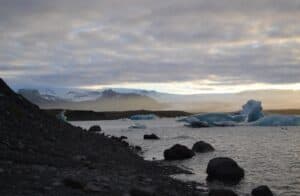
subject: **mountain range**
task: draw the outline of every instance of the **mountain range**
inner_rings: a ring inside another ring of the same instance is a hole
[[[68,89],[57,91],[48,89],[43,91],[36,89],[19,89],[17,92],[27,98],[27,99],[45,109],[55,109],[53,108],[80,110],[107,111],[114,111],[137,110],[143,109],[150,110],[182,110],[192,112],[211,112],[232,111],[239,110],[244,103],[250,99],[262,100],[264,109],[283,109],[300,108],[300,91],[284,90],[268,90],[246,91],[238,93],[218,94],[205,94],[183,95],[163,93],[161,92],[136,89],[114,88],[96,91],[72,89]]]

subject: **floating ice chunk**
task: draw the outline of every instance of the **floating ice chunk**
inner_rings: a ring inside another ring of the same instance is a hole
[[[249,124],[249,125],[260,126],[300,126],[300,116],[282,115],[268,115],[270,116],[266,116],[256,121]]]
[[[145,125],[138,123],[134,123],[133,125],[128,128],[131,129],[146,129],[146,125]]]
[[[262,106],[260,101],[250,100],[241,108],[243,108],[241,112],[239,113],[244,116],[245,116],[245,122],[252,122],[257,120],[263,117],[264,115],[262,111]]]
[[[156,115],[152,114],[145,114],[147,115],[137,114],[139,115],[134,115],[129,118],[132,120],[153,120],[158,118]]]
[[[264,116],[261,101],[249,100],[242,108],[241,112],[231,113],[210,113],[194,115],[180,120],[189,123],[185,126],[196,127],[203,127],[210,126],[208,127],[221,126],[252,126],[250,125],[258,126],[300,126],[300,116],[276,115],[272,115]]]
[[[205,114],[201,114],[192,116],[185,119],[184,121],[190,124],[191,126],[192,127],[196,127],[197,123],[199,125],[207,124],[207,126],[216,126],[216,122],[223,122],[234,121],[234,119],[232,115],[225,113],[209,113]]]

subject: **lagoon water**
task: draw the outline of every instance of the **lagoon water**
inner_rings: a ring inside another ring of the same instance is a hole
[[[210,188],[221,187],[224,185],[218,184],[212,184],[206,185],[206,167],[210,159],[217,157],[224,156],[232,158],[237,161],[240,166],[245,169],[245,178],[238,186],[226,187],[234,190],[241,195],[248,195],[252,189],[259,185],[268,185],[276,195],[283,196],[295,196],[300,195],[300,127],[225,127],[203,128],[199,129],[184,127],[182,123],[176,122],[176,118],[161,118],[163,119],[138,121],[140,123],[146,125],[147,129],[128,129],[134,122],[126,119],[122,120],[98,121],[84,121],[70,122],[74,125],[88,128],[92,125],[100,125],[106,134],[117,136],[127,136],[130,144],[142,146],[143,151],[143,155],[146,160],[163,160],[163,151],[176,143],[183,144],[191,148],[196,141],[202,140],[211,144],[215,147],[216,151],[210,153],[198,154],[191,159],[182,161],[169,162],[168,164],[174,164],[195,173],[191,175],[178,175],[173,177],[186,181],[195,181],[201,183]],[[160,137],[160,140],[143,140],[143,135],[153,133]]]

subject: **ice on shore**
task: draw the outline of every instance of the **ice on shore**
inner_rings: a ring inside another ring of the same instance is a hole
[[[158,118],[156,115],[152,114],[136,114],[138,115],[134,115],[129,118],[129,119],[134,120],[153,120]]]
[[[249,100],[246,104],[242,106],[242,110],[238,112],[232,113],[211,113],[199,114],[188,117],[180,120],[186,122],[186,126],[195,127],[205,127],[226,126],[237,126],[241,125],[246,126],[287,126],[300,126],[300,116],[276,115],[264,115],[261,101]]]

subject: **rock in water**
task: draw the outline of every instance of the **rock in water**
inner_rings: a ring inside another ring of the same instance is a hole
[[[273,194],[271,190],[270,190],[268,186],[262,185],[264,186],[260,186],[252,190],[251,195],[254,196],[273,196]]]
[[[238,196],[236,193],[231,190],[225,189],[218,189],[214,190],[211,190],[208,195],[209,196]]]
[[[164,156],[165,160],[181,160],[190,158],[194,156],[195,154],[194,152],[185,146],[178,144],[175,145],[171,147],[171,148],[164,151]]]
[[[194,152],[203,153],[207,152],[214,151],[214,148],[209,144],[203,141],[198,141],[200,142],[196,142],[193,146],[192,149]]]
[[[102,130],[100,126],[96,125],[92,126],[91,126],[88,131],[91,132],[101,132]]]
[[[144,137],[145,140],[156,140],[160,139],[157,135],[153,134],[145,134]]]
[[[209,161],[206,171],[208,175],[206,180],[211,181],[217,180],[228,184],[238,184],[240,181],[244,176],[244,171],[233,159],[225,157],[218,157],[220,158],[215,158]]]

